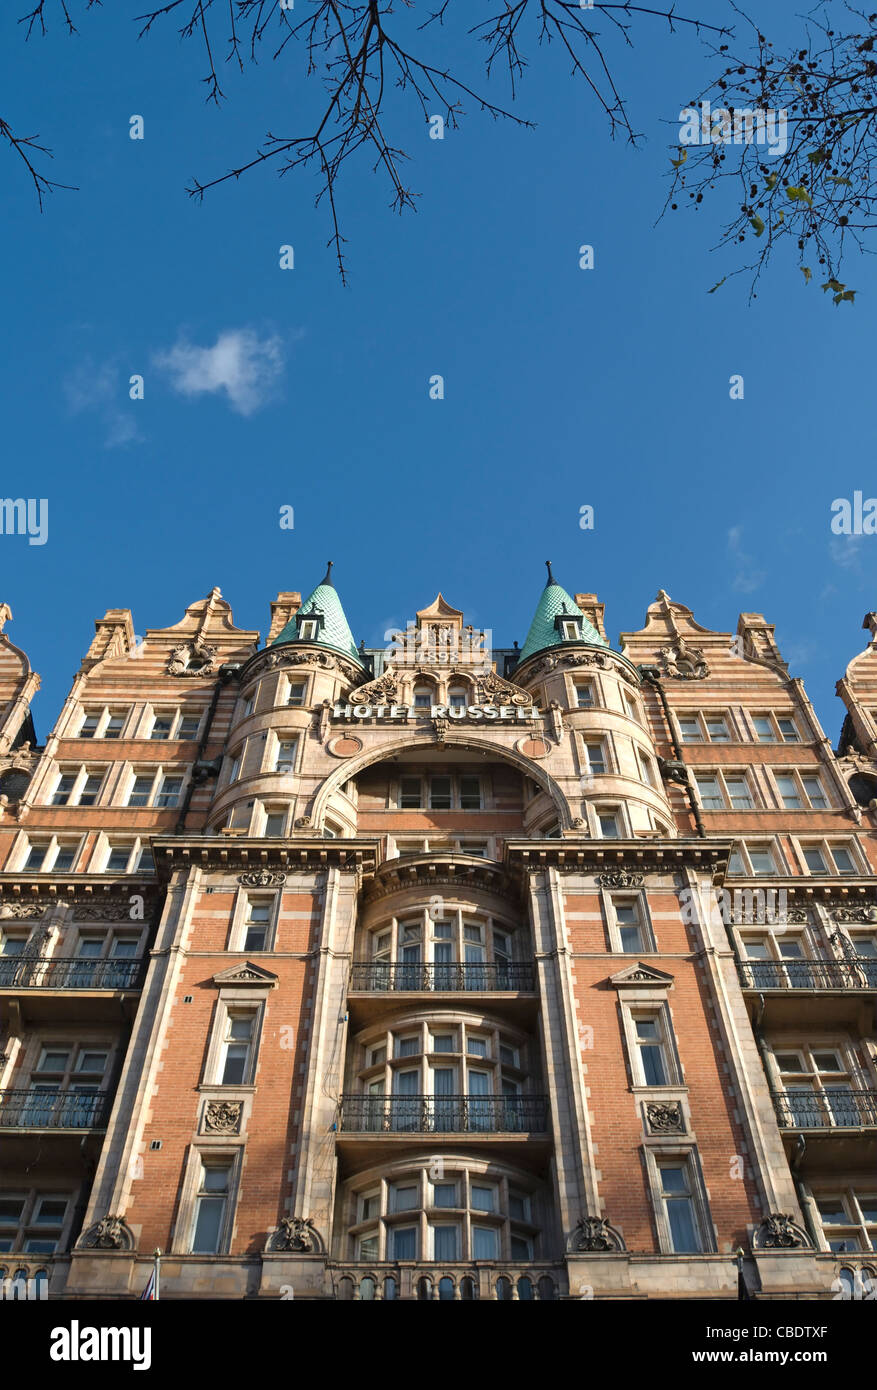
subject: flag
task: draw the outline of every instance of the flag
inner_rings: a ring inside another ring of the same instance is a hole
[[[154,1267],[148,1282],[140,1297],[140,1301],[151,1301],[155,1299],[156,1295],[156,1272]]]

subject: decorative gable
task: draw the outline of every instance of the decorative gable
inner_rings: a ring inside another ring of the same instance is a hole
[[[247,962],[233,966],[213,976],[213,983],[218,986],[237,985],[256,985],[272,988],[278,983],[278,976],[248,961]]]
[[[674,981],[673,976],[641,962],[637,962],[610,977],[609,983],[616,988],[621,988],[627,986],[644,986],[670,988]]]

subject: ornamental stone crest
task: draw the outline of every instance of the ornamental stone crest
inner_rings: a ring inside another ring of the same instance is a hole
[[[9,902],[3,904],[0,908],[0,916],[12,918],[23,919],[41,916],[46,910],[45,905],[27,903]]]
[[[877,906],[862,906],[852,907],[844,905],[829,904],[829,913],[836,922],[869,923],[877,922]]]
[[[107,1215],[83,1233],[78,1243],[79,1247],[100,1250],[114,1250],[129,1251],[134,1249],[135,1243],[133,1234],[121,1215]]]
[[[267,1249],[271,1252],[310,1254],[323,1253],[324,1244],[320,1235],[310,1218],[292,1217],[284,1217],[269,1238]]]
[[[389,666],[382,676],[377,680],[364,684],[352,691],[348,699],[351,704],[368,704],[397,703],[399,692],[398,678]]]
[[[209,1101],[204,1111],[204,1131],[225,1134],[239,1134],[243,1113],[243,1101]]]
[[[579,1218],[575,1229],[570,1235],[567,1244],[569,1253],[602,1253],[624,1251],[626,1247],[619,1231],[610,1224],[607,1219],[590,1216]]]
[[[286,873],[277,871],[260,870],[262,871],[249,871],[238,875],[238,882],[246,886],[259,887],[282,886],[286,881]]]
[[[488,672],[476,678],[479,697],[479,703],[489,704],[498,702],[496,697],[500,697],[498,703],[516,706],[528,706],[532,704],[532,698],[523,688],[499,676],[493,672]]]
[[[445,718],[437,717],[432,720],[436,738],[437,744],[444,744],[448,727],[448,722]]]
[[[621,868],[597,874],[596,878],[599,885],[609,888],[628,888],[641,886],[644,881],[644,873],[622,867]]]
[[[205,642],[202,635],[198,634],[195,638],[174,648],[169,656],[166,669],[168,674],[177,676],[188,677],[209,675],[215,671],[217,663],[217,648]]]
[[[789,1214],[773,1213],[762,1220],[755,1234],[755,1249],[788,1249],[808,1247],[811,1242],[804,1231]]]
[[[650,1132],[660,1134],[685,1132],[685,1124],[681,1104],[677,1102],[658,1102],[647,1104],[645,1108],[647,1124]]]
[[[660,654],[664,674],[669,677],[690,680],[706,678],[710,673],[710,668],[701,649],[690,647],[681,636],[676,644],[662,648]]]

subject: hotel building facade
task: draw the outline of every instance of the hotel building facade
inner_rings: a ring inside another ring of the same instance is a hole
[[[867,1298],[877,1265],[877,614],[867,615],[868,641],[836,687],[846,711],[836,752],[760,614],[741,614],[735,634],[708,630],[662,590],[641,627],[611,646],[595,594],[570,594],[549,574],[524,645],[499,649],[439,594],[383,652],[355,645],[330,572],[308,597],[281,592],[266,636],[237,628],[218,588],[138,643],[128,610],[105,613],[46,744],[38,745],[29,709],[40,679],[0,623],[0,1271],[6,1296],[137,1299],[161,1250],[161,1298],[430,1299]]]

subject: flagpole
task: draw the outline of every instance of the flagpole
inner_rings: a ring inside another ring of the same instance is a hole
[[[156,1248],[154,1252],[154,1300],[158,1301],[160,1297],[160,1289],[159,1285],[161,1252],[160,1248]]]

